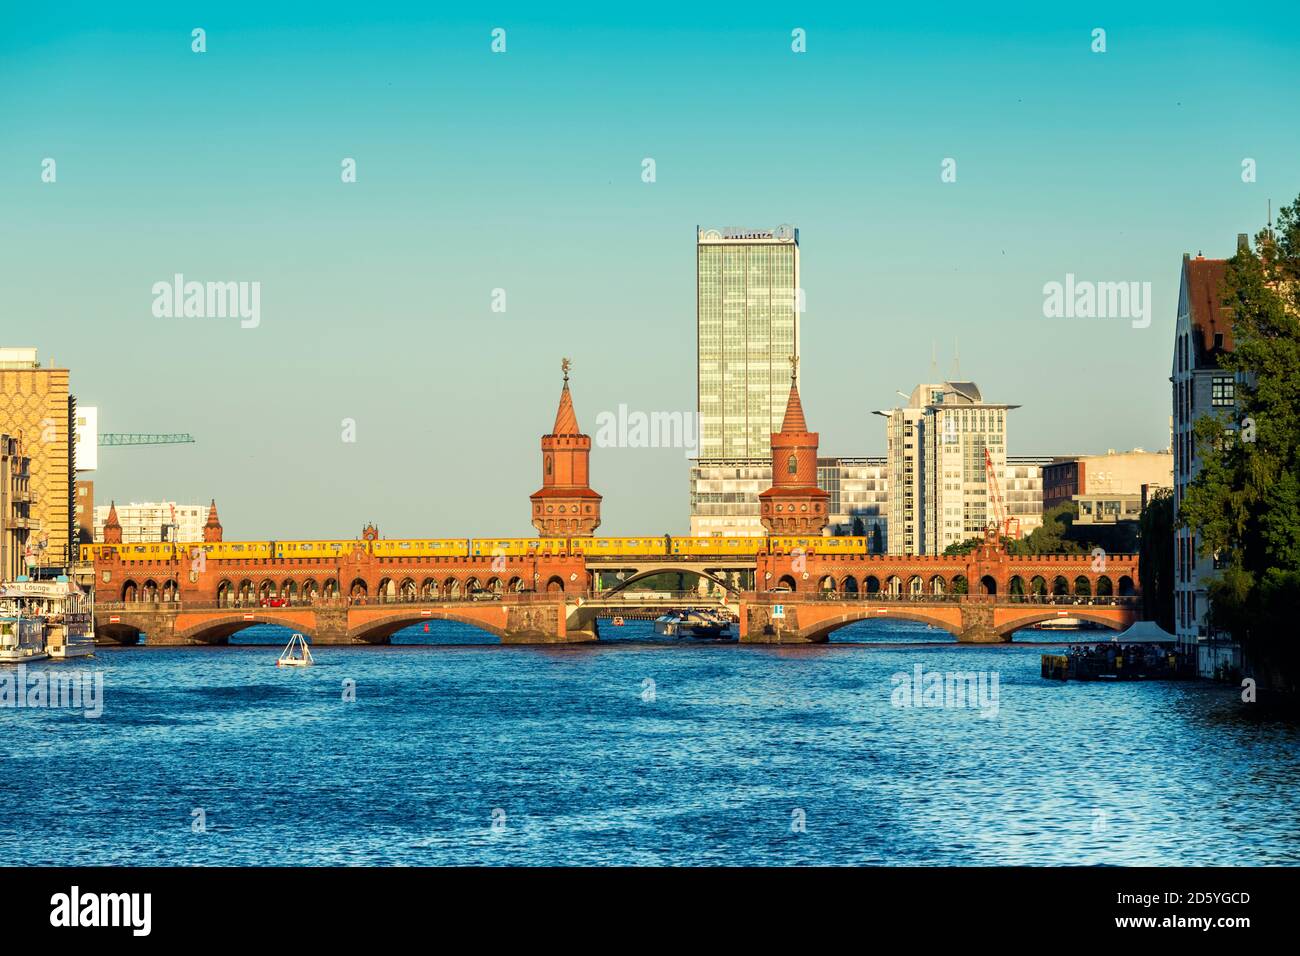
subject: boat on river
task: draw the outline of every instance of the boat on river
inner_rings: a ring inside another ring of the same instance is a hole
[[[730,617],[722,613],[708,610],[691,609],[666,613],[655,620],[654,627],[656,633],[663,636],[685,636],[708,639],[730,636]]]
[[[36,581],[22,580],[0,584],[0,662],[30,662],[49,658],[60,660],[91,656],[94,650],[93,619],[88,596],[79,586],[64,576],[52,581]]]
[[[277,661],[277,667],[301,667],[312,666],[314,662],[311,652],[302,634],[294,633]]]

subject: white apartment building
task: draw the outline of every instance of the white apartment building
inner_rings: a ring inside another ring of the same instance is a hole
[[[209,505],[164,502],[134,503],[115,506],[122,531],[123,543],[172,541],[187,542],[204,541],[203,530],[209,514]],[[103,542],[103,527],[107,520],[111,505],[99,505],[94,508],[94,541]]]
[[[974,382],[949,382],[918,385],[912,392],[907,406],[875,413],[886,418],[888,467],[890,480],[889,525],[892,531],[888,552],[895,554],[940,554],[950,545],[978,536],[995,520],[995,508],[988,481],[989,464],[1000,482],[1007,472],[1006,442],[1007,412],[1020,406],[986,402]]]

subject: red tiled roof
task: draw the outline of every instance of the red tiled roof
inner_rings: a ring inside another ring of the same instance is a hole
[[[556,418],[551,435],[579,435],[580,431],[572,401],[567,379],[563,387]]]
[[[797,386],[792,383],[782,428],[782,433],[807,433],[808,429],[802,408]]]
[[[1200,256],[1186,260],[1186,277],[1189,313],[1196,351],[1196,364],[1201,365],[1221,353],[1233,351],[1232,331],[1233,315],[1231,309],[1222,305],[1227,265],[1227,259],[1206,259]],[[1215,340],[1217,334],[1222,334],[1222,344],[1216,352]]]

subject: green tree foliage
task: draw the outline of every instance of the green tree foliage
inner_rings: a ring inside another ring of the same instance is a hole
[[[1222,569],[1210,584],[1210,627],[1232,633],[1255,658],[1271,660],[1295,678],[1298,657],[1293,615],[1300,604],[1300,200],[1281,210],[1276,234],[1264,229],[1257,237],[1255,251],[1241,251],[1228,262],[1224,303],[1233,310],[1233,352],[1223,357],[1221,366],[1237,374],[1237,406],[1233,418],[1207,413],[1196,421],[1193,434],[1203,465],[1183,499],[1179,521],[1196,532],[1201,556],[1217,555]]]
[[[1174,613],[1174,498],[1172,489],[1159,489],[1148,501],[1142,512],[1139,522],[1139,572],[1145,619],[1154,621],[1162,628],[1171,633],[1175,630]]]
[[[1078,506],[1073,502],[1066,502],[1044,511],[1042,526],[1034,530],[1020,540],[1011,542],[1009,549],[1012,554],[1022,555],[1063,553],[1072,554],[1084,553],[1088,550],[1075,541],[1067,539],[1074,521],[1078,516]]]

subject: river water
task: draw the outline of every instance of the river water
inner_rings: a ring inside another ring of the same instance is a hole
[[[1204,683],[1061,684],[1040,678],[1038,646],[955,646],[944,633],[906,622],[871,621],[835,633],[846,644],[793,648],[657,642],[645,622],[604,628],[601,645],[563,648],[502,647],[459,624],[439,622],[402,632],[389,647],[319,647],[315,668],[281,670],[272,665],[287,632],[263,627],[237,636],[231,647],[101,649],[92,662],[28,668],[103,674],[103,712],[97,719],[66,709],[0,708],[0,864],[667,864],[949,864],[1294,864],[1300,861],[1300,727],[1258,716],[1227,686]],[[896,675],[913,675],[961,671],[985,676],[983,706],[913,706],[924,698],[896,692]]]

